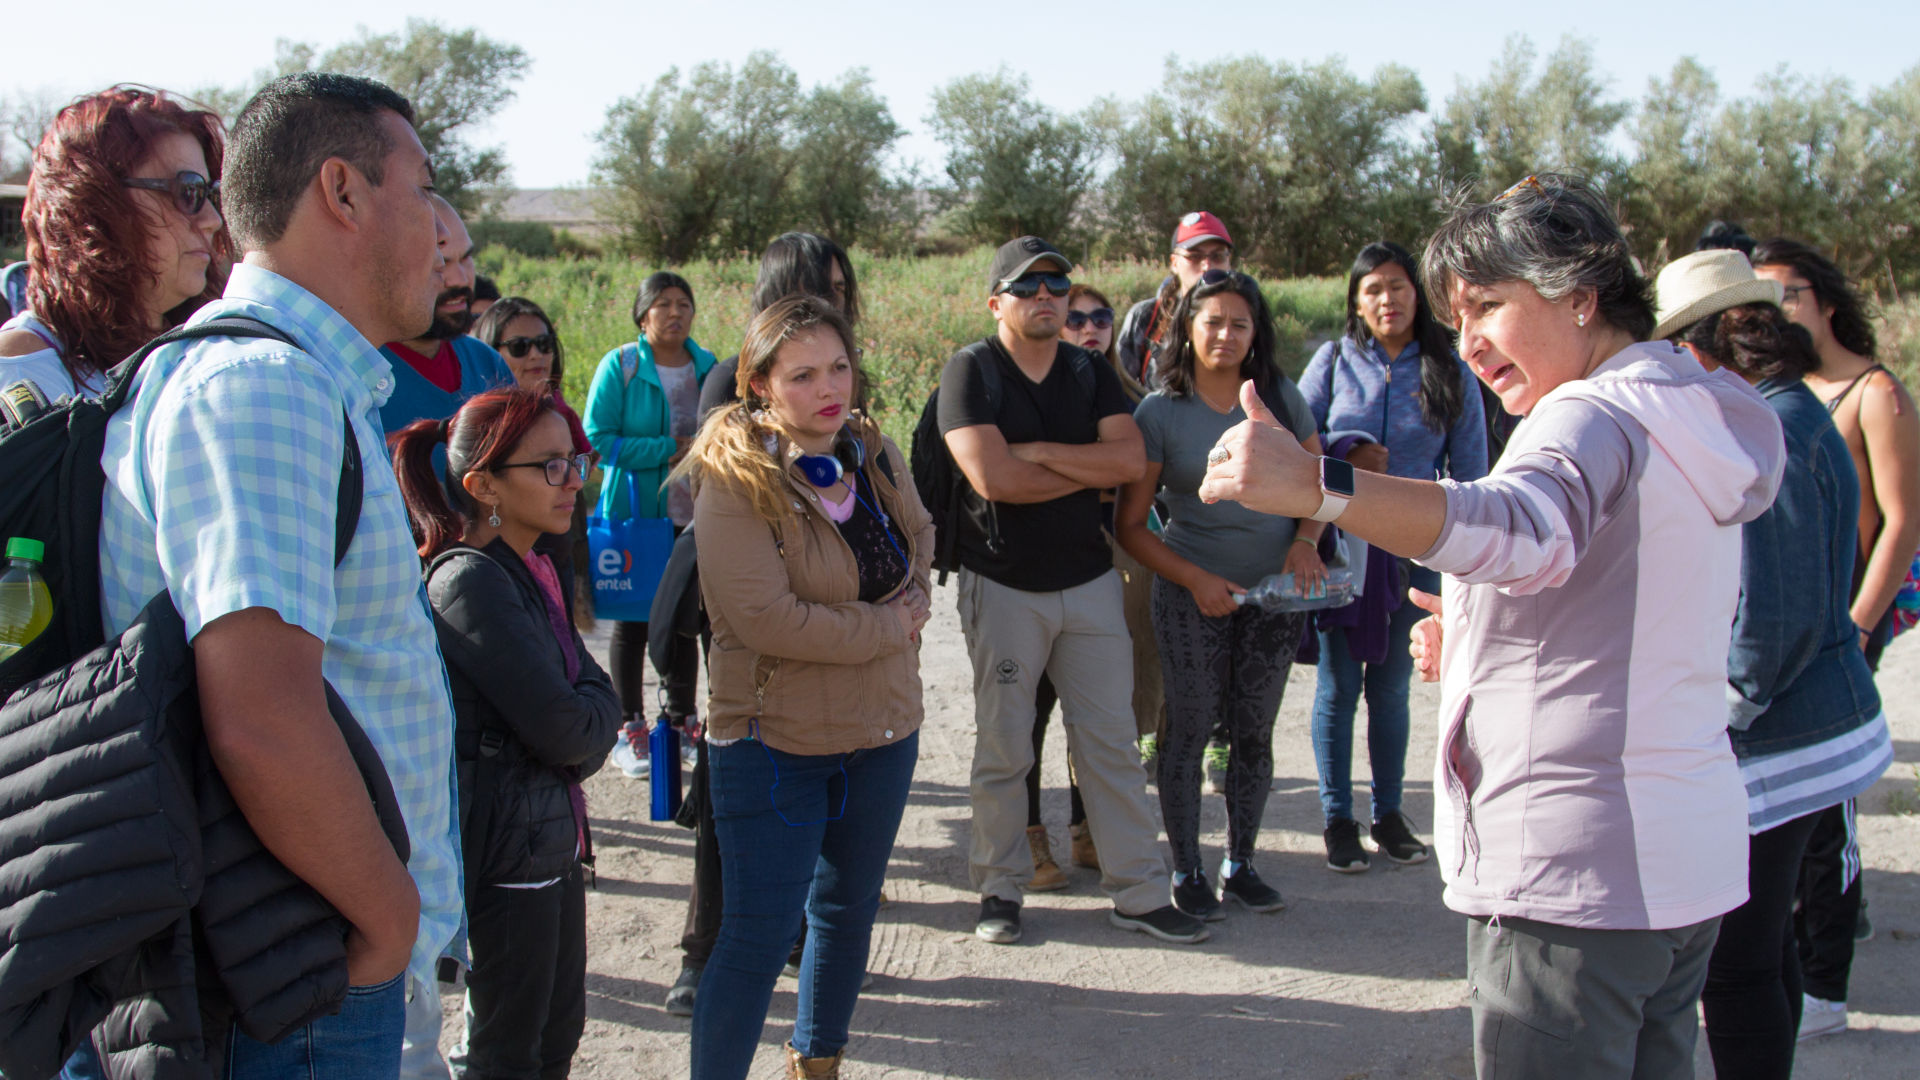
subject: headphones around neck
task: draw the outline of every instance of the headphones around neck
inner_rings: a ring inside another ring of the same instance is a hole
[[[841,481],[849,471],[859,471],[864,463],[864,443],[859,439],[843,431],[836,439],[833,455],[799,455],[795,460],[807,480],[816,488],[828,488]]]

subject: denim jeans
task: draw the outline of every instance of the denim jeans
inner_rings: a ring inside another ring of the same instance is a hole
[[[1412,626],[1427,614],[1404,599],[1399,609],[1390,616],[1386,659],[1366,665],[1351,656],[1344,628],[1319,632],[1320,653],[1311,728],[1323,813],[1327,822],[1353,817],[1351,770],[1354,721],[1363,690],[1368,712],[1368,748],[1371,771],[1372,821],[1400,809],[1409,731],[1409,684],[1413,668],[1408,646]],[[1411,563],[1411,587],[1437,594],[1440,587],[1438,573]]]
[[[65,1064],[55,1080],[104,1080],[105,1074],[103,1066],[90,1034]]]
[[[381,984],[350,988],[339,1014],[322,1018],[273,1044],[259,1043],[234,1030],[230,1038],[225,1080],[391,1080],[400,1072],[408,976],[404,972]]]
[[[918,732],[888,746],[830,755],[793,755],[751,738],[709,749],[709,782],[722,867],[723,913],[719,938],[701,976],[692,1025],[691,1073],[695,1080],[735,1080],[746,1077],[760,1039],[775,983],[805,920],[809,932],[799,978],[799,999],[792,1045],[808,1058],[830,1056],[846,1045],[850,1020],[863,978],[880,891],[917,760]]]

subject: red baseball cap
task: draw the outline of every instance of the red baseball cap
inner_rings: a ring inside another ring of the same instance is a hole
[[[1207,211],[1195,211],[1182,216],[1173,237],[1173,249],[1183,250],[1208,241],[1219,241],[1233,248],[1233,242],[1225,226],[1218,217]]]

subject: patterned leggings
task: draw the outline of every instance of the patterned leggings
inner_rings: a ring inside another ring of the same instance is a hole
[[[1159,750],[1157,787],[1176,872],[1188,873],[1201,869],[1198,837],[1203,753],[1217,723],[1226,729],[1231,756],[1226,775],[1229,857],[1238,863],[1251,860],[1273,775],[1272,732],[1306,613],[1270,613],[1257,608],[1244,608],[1227,617],[1206,617],[1199,612],[1188,589],[1156,576],[1152,588],[1152,616],[1165,679],[1168,733]]]

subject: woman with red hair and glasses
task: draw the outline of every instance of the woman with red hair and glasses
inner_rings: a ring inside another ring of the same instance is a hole
[[[92,396],[104,389],[106,372],[152,337],[183,322],[197,307],[221,294],[233,250],[217,204],[223,153],[222,125],[214,113],[189,107],[160,91],[122,85],[75,100],[59,112],[35,150],[23,215],[29,273],[28,308],[0,326],[0,388],[29,380],[48,400],[75,393]]]
[[[427,565],[427,588],[456,713],[455,744],[471,955],[464,1044],[452,1057],[456,1076],[565,1076],[584,1029],[586,943],[583,863],[592,857],[581,782],[606,760],[623,718],[614,687],[569,620],[569,583],[534,543],[544,534],[565,534],[588,466],[550,392],[509,387],[475,395],[449,421],[419,420],[391,437],[396,475]],[[435,477],[433,452],[445,444],[445,483]]]

